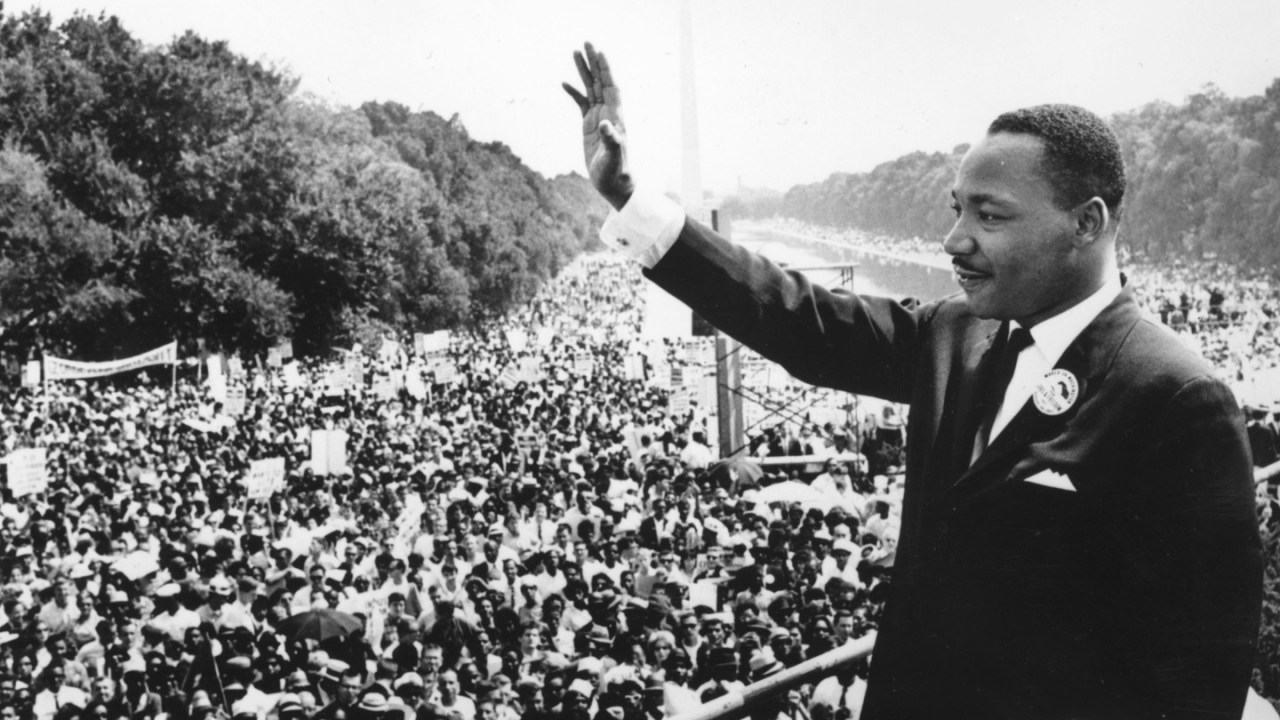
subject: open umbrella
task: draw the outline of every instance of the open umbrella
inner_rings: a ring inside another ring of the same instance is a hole
[[[764,488],[757,494],[756,503],[799,503],[805,506],[815,506],[828,511],[834,504],[834,500],[823,493],[802,482],[794,481],[784,481]]]
[[[310,610],[295,614],[281,621],[277,628],[278,632],[293,639],[313,639],[319,641],[346,636],[362,627],[361,620],[350,614],[326,608]]]
[[[757,484],[764,473],[760,465],[752,459],[742,455],[736,455],[711,464],[706,471],[708,484],[713,487],[723,487],[726,481],[735,490],[745,485]]]

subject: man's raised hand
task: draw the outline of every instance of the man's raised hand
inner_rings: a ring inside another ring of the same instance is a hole
[[[615,209],[621,209],[634,191],[634,186],[627,164],[624,127],[620,112],[620,92],[614,83],[605,55],[596,51],[590,43],[586,43],[584,52],[574,51],[574,58],[585,92],[580,92],[569,83],[561,83],[564,89],[577,104],[583,115],[583,138],[584,154],[589,177],[597,190]]]

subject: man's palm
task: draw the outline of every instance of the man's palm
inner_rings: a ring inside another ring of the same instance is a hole
[[[587,43],[585,53],[575,53],[575,62],[584,86],[584,93],[566,83],[562,86],[574,100],[583,114],[583,137],[584,157],[589,176],[598,192],[616,208],[622,208],[633,191],[633,185],[627,167],[624,128],[620,111],[620,92],[612,80],[606,58]]]

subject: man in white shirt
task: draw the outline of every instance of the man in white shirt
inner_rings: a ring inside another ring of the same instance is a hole
[[[691,438],[680,453],[680,459],[687,469],[696,471],[705,469],[714,459],[711,449],[707,445],[704,431],[696,430],[691,433]]]

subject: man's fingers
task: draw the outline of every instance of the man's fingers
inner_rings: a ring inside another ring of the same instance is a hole
[[[574,60],[586,93],[586,100],[590,100],[593,82],[593,78],[592,73],[588,66],[587,60],[584,58],[583,53],[579,51],[574,51]]]
[[[597,53],[596,74],[603,87],[607,89],[614,86],[612,75],[607,59],[603,53]]]
[[[576,90],[573,86],[566,82],[561,85],[566,92],[575,102],[579,107],[584,116],[587,113],[589,106],[587,99],[584,95]]]

